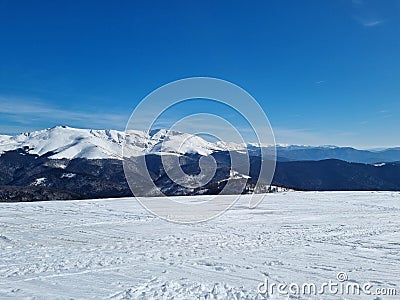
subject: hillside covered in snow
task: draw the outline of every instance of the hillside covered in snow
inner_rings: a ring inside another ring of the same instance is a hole
[[[131,130],[126,133],[121,131],[113,130],[102,130],[80,129],[63,126],[59,126],[39,131],[24,133],[14,136],[0,136],[0,154],[9,151],[19,149],[26,149],[28,153],[41,156],[49,153],[53,153],[49,157],[53,159],[73,159],[77,158],[96,159],[123,159],[122,146],[126,146],[125,155],[132,156],[136,156],[161,152],[182,154],[187,153],[198,153],[204,155],[210,154],[214,151],[224,150],[223,143],[215,144],[208,142],[201,138],[196,136],[184,133],[162,130],[156,130],[149,133],[142,131]]]

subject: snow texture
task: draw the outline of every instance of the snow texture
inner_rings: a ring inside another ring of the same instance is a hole
[[[248,196],[243,196],[233,208],[221,216],[208,222],[192,225],[180,225],[163,221],[147,212],[135,199],[118,199],[58,202],[0,203],[0,299],[228,299],[262,299],[257,293],[257,285],[267,277],[270,283],[291,282],[312,282],[319,283],[336,279],[337,272],[347,272],[350,281],[361,283],[370,282],[376,287],[391,287],[400,290],[400,194],[389,192],[287,192],[267,195],[263,202],[255,209],[247,209]],[[323,299],[374,299],[374,297],[348,296],[344,297],[324,295]],[[180,202],[206,200],[208,196],[178,198]]]

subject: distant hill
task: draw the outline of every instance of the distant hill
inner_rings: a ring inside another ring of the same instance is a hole
[[[400,164],[396,163],[390,163],[378,165],[374,165],[357,163],[351,163],[339,160],[331,160],[282,162],[277,164],[274,180],[274,184],[288,186],[299,190],[318,191],[361,191],[365,190],[388,191],[400,191]]]

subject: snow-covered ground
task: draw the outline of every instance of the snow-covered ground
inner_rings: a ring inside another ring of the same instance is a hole
[[[384,299],[397,299],[400,292],[400,193],[381,192],[288,192],[267,195],[264,201],[255,209],[246,208],[246,197],[225,214],[211,221],[193,225],[181,225],[163,221],[147,212],[133,199],[119,199],[82,201],[0,204],[0,299],[172,299],[245,299],[262,298],[257,293],[258,285],[266,279],[270,283],[310,283],[321,284],[336,279],[338,272],[346,272],[349,282],[362,284],[368,282],[372,284],[373,293],[377,287],[397,289],[397,296],[380,297]],[[335,296],[327,294],[311,297],[333,299],[343,298],[366,299],[381,299],[374,296]],[[271,298],[281,298],[276,292]]]

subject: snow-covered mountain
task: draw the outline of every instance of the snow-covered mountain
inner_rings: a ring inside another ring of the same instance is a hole
[[[53,159],[72,159],[76,158],[97,159],[122,159],[122,148],[125,142],[125,156],[136,156],[153,153],[175,153],[179,154],[192,153],[197,153],[202,155],[206,155],[218,150],[224,150],[223,143],[216,144],[208,142],[200,137],[194,135],[172,131],[164,130],[157,130],[149,133],[133,130],[126,133],[121,131],[113,130],[100,130],[80,129],[63,126],[59,126],[51,128],[12,136],[0,135],[0,154],[9,151],[19,149],[24,149],[31,154],[36,154],[40,156],[51,153],[49,157]]]
[[[101,130],[79,129],[67,127],[56,127],[48,129],[11,136],[0,136],[0,200],[15,201],[42,199],[72,199],[132,196],[132,192],[127,184],[122,161],[122,148],[126,144],[124,155],[130,156],[129,168],[140,187],[141,185],[144,167],[140,156],[145,155],[147,169],[155,184],[163,193],[173,196],[182,195],[219,194],[227,182],[231,183],[229,193],[262,193],[272,191],[268,183],[258,186],[260,166],[264,158],[268,158],[271,148],[254,145],[242,145],[222,142],[212,143],[191,134],[162,130],[156,130],[149,133],[141,131],[131,131],[127,133],[113,130]],[[400,161],[400,149],[391,149],[378,152],[336,147],[277,146],[277,162],[272,185],[302,190],[400,190],[400,163],[389,161]],[[195,178],[201,170],[200,161],[205,155],[212,155],[217,165],[213,178],[206,184],[193,188],[184,186],[170,178],[166,169],[176,159],[175,155],[180,155],[179,164],[186,174]],[[246,146],[249,154],[249,172],[238,168],[233,169],[231,163],[231,153],[225,150],[234,150],[235,156],[246,161]],[[143,197],[153,195],[153,190],[144,188],[136,194]]]
[[[58,126],[52,128],[21,134],[14,136],[0,135],[0,155],[7,151],[23,149],[29,154],[46,155],[52,159],[73,159],[77,158],[96,159],[123,159],[123,146],[125,156],[133,157],[150,154],[186,154],[197,153],[201,155],[208,155],[218,151],[241,151],[247,149],[252,156],[260,156],[261,152],[268,158],[275,153],[273,146],[267,145],[259,145],[250,143],[246,145],[223,141],[213,143],[195,135],[163,129],[154,130],[150,132],[135,130],[128,131],[79,129],[65,126]],[[377,151],[360,150],[349,147],[288,145],[276,145],[277,161],[313,161],[329,159],[337,159],[350,162],[373,164],[388,162],[400,162],[400,148],[394,148]]]

